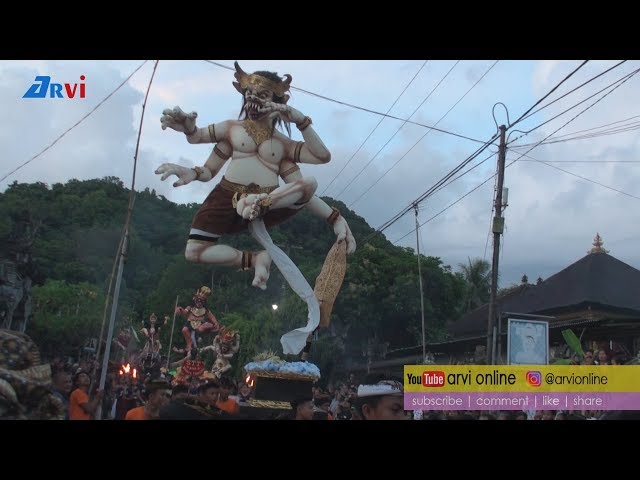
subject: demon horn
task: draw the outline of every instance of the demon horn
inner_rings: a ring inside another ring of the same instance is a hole
[[[234,75],[236,79],[237,79],[241,86],[245,87],[245,83],[249,75],[245,72],[242,69],[239,65],[237,61],[235,61],[234,64],[236,71]]]
[[[284,80],[282,81],[283,87],[282,94],[283,94],[290,89],[290,85],[292,81],[292,76],[288,74],[284,75]]]

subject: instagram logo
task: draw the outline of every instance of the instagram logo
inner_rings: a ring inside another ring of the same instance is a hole
[[[540,371],[528,371],[526,374],[526,380],[528,384],[535,387],[539,387],[540,386],[542,382],[542,378],[541,373]]]

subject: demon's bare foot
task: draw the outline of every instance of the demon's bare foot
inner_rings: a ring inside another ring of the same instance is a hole
[[[269,277],[270,271],[270,267],[272,260],[270,256],[266,251],[263,251],[254,256],[255,265],[254,263],[255,274],[252,285],[263,290],[266,290],[267,286],[266,284]]]

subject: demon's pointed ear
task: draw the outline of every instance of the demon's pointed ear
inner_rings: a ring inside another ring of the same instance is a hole
[[[238,92],[244,95],[244,92],[239,82],[233,82],[232,81],[233,85]]]

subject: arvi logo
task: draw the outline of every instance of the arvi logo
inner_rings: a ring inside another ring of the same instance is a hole
[[[422,375],[422,385],[425,387],[443,387],[445,384],[445,373],[442,371],[424,371]]]
[[[539,387],[542,383],[542,376],[540,371],[527,371],[526,376],[526,380],[528,384],[535,387]]]
[[[83,83],[66,83],[62,84],[58,83],[51,83],[51,77],[37,75],[34,82],[29,88],[22,98],[47,98],[47,94],[49,98],[66,98],[73,99],[77,95],[81,98],[86,98],[86,85]],[[85,76],[81,74],[80,78],[81,82],[85,80]]]

